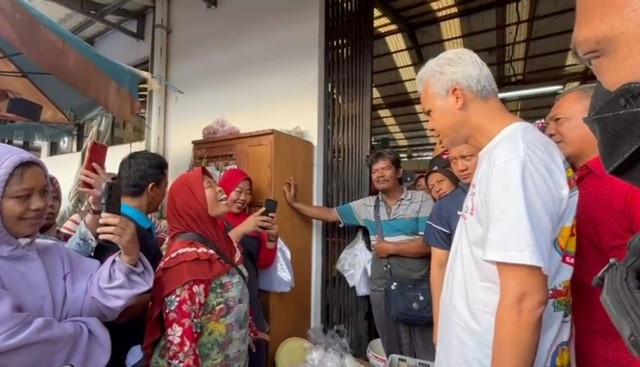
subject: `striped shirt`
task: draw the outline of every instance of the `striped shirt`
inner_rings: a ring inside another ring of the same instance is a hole
[[[425,228],[434,203],[431,197],[422,191],[414,191],[405,189],[401,198],[393,207],[388,207],[384,201],[380,199],[380,217],[384,238],[387,242],[398,242],[420,238]],[[371,235],[373,245],[377,240],[374,207],[377,196],[371,196],[334,208],[343,226],[362,226],[366,227]],[[393,257],[388,260],[395,277],[422,278],[427,276],[429,262],[428,258],[415,258]],[[374,255],[371,271],[371,285],[373,289],[383,288],[386,284],[388,275],[384,268],[387,260],[378,258]]]

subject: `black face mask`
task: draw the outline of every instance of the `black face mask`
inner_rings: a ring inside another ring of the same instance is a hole
[[[631,83],[624,85],[614,92],[609,92],[598,82],[590,104],[589,115],[584,120],[597,138],[601,158],[606,170],[613,175],[636,186],[640,186],[640,83]]]

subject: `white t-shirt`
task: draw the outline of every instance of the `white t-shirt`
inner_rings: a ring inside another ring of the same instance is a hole
[[[569,342],[571,334],[569,284],[573,269],[572,252],[575,242],[573,227],[577,202],[577,191],[570,189],[567,183],[569,170],[565,173],[564,158],[554,143],[528,123],[514,123],[503,130],[481,151],[477,168],[461,213],[447,267],[441,301],[436,361],[436,367],[478,367],[491,365],[494,330],[500,287],[496,263],[522,264],[540,267],[548,277],[549,301],[544,312],[539,346],[534,367],[546,366],[569,367]]]

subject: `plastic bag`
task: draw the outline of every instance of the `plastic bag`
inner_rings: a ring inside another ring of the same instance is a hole
[[[240,133],[240,130],[236,127],[232,125],[229,121],[222,117],[219,117],[205,127],[202,132],[203,139],[208,139],[227,136],[236,135]]]
[[[346,335],[347,335],[345,327],[338,326],[329,332],[325,333],[322,326],[316,326],[308,331],[308,339],[314,346],[308,353],[305,362],[301,367],[355,367],[360,366],[350,352],[349,344]]]
[[[262,291],[285,293],[290,292],[294,285],[294,276],[291,258],[291,252],[285,243],[279,237],[277,245],[277,252],[275,262],[268,268],[259,270],[259,287]]]
[[[371,251],[368,250],[364,240],[362,231],[359,231],[354,239],[342,252],[336,264],[336,268],[346,279],[350,287],[355,287],[358,296],[362,296],[369,295],[369,285],[370,269],[372,257]]]
[[[359,296],[366,296],[370,295],[370,267],[368,268],[364,268],[361,273],[359,277],[358,281],[355,286],[356,294]]]

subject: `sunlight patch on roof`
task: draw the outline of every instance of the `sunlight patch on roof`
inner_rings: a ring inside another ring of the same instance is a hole
[[[461,39],[462,33],[461,21],[459,17],[452,19],[439,22],[439,26],[442,40],[444,38],[444,46],[445,50],[460,48],[464,47],[463,37]],[[438,0],[440,1],[433,2],[429,4],[431,8],[436,14],[438,18],[449,15],[458,13],[458,8],[455,4],[455,0]],[[450,38],[456,38],[451,40]]]
[[[391,22],[391,21],[388,17],[384,16],[382,12],[376,8],[374,8],[374,27],[379,33],[383,33],[397,30],[398,26]]]
[[[384,109],[376,111],[379,115],[389,131],[393,136],[394,139],[397,143],[399,147],[409,145],[404,135],[397,124],[396,120],[388,109]],[[374,96],[377,89],[374,86]]]
[[[573,52],[569,51],[566,58],[564,72],[567,73],[572,73],[581,72],[585,71],[586,67],[578,58],[576,58]]]

